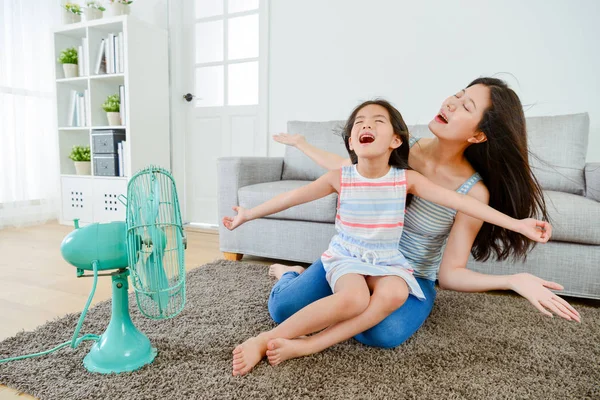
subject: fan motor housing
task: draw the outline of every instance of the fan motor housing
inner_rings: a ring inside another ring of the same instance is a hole
[[[94,223],[75,230],[68,234],[61,243],[61,251],[63,258],[75,267],[86,270],[93,270],[92,263],[95,261],[98,265],[98,270],[105,270],[125,268],[128,266],[128,259],[126,235],[126,223],[118,221],[109,223]]]

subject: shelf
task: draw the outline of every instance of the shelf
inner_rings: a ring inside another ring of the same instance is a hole
[[[66,24],[54,30],[55,33],[60,34],[67,34],[80,31],[85,32],[86,27],[91,28],[103,28],[109,25],[112,29],[112,26],[120,26],[124,21],[128,19],[128,15],[122,15],[120,16],[108,17],[104,17],[96,20],[77,22],[79,23]]]
[[[80,224],[124,220],[126,209],[119,201],[119,195],[126,195],[128,183],[133,173],[149,165],[159,165],[166,168],[170,165],[168,67],[168,36],[167,31],[128,16],[117,16],[58,27],[53,33],[55,60],[65,48],[82,46],[86,75],[66,79],[61,63],[55,62],[55,81],[56,131],[59,153],[58,160],[61,177],[61,221],[67,222],[79,217]],[[74,163],[69,157],[73,146],[91,146],[93,151],[95,130],[110,130],[126,132],[125,146],[114,158],[123,157],[125,176],[93,176],[95,164],[100,158],[91,158],[92,175],[77,175]],[[119,61],[123,61],[123,73],[95,74],[101,42],[113,33],[119,40]],[[115,126],[108,125],[108,118],[102,107],[109,95],[120,94],[127,120]],[[68,126],[74,103],[73,92],[83,95],[87,126]]]
[[[92,126],[91,129],[126,129],[126,127],[121,125],[117,126],[110,126],[106,125],[108,126]]]
[[[91,81],[92,80],[108,80],[123,81],[124,77],[124,73],[116,73],[114,74],[108,74],[94,75],[90,76]]]
[[[56,79],[57,84],[58,83],[68,83],[79,82],[83,82],[87,81],[88,77],[86,76],[82,77],[66,78],[62,78]]]
[[[59,127],[58,129],[62,131],[79,131],[88,130],[91,128],[89,127]]]
[[[58,129],[61,131],[86,131],[92,129],[126,129],[126,126],[118,125],[120,126],[111,126],[107,125],[105,126],[94,126],[74,127],[59,127]]]
[[[101,179],[110,180],[126,180],[129,178],[125,176],[101,176],[87,175],[67,174],[61,174],[61,177],[88,179],[98,179],[103,180]]]

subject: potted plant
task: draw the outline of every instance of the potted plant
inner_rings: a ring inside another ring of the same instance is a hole
[[[76,3],[68,2],[62,6],[63,10],[63,23],[67,24],[72,23],[76,23],[81,21],[81,13],[82,15],[81,7]]]
[[[122,15],[128,15],[130,12],[130,4],[134,1],[130,0],[109,0],[109,15],[115,16]]]
[[[102,105],[103,110],[107,113],[108,125],[111,126],[116,126],[121,125],[120,114],[120,99],[118,94],[114,94],[107,97],[106,101]]]
[[[77,176],[78,175],[91,175],[91,157],[90,146],[73,146],[69,158],[74,161]]]
[[[87,1],[86,4],[86,8],[84,9],[84,13],[86,21],[88,21],[102,18],[103,12],[104,11],[106,10],[99,1]]]
[[[71,47],[62,51],[57,61],[62,64],[65,78],[72,78],[78,76],[78,52],[75,47]]]

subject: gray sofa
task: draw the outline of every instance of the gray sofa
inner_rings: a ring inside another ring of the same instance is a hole
[[[537,156],[530,159],[535,174],[542,185],[554,231],[551,241],[544,245],[538,245],[530,252],[525,263],[487,261],[483,263],[470,260],[467,268],[489,274],[510,274],[520,272],[529,272],[545,279],[561,283],[565,288],[563,294],[578,297],[600,299],[600,163],[585,163],[590,123],[588,113],[546,117],[533,117],[526,119],[531,152]],[[330,239],[335,232],[334,225],[337,195],[333,194],[322,199],[247,223],[232,232],[220,225],[220,249],[230,259],[240,259],[243,254],[310,263],[316,261],[327,247]],[[218,205],[219,221],[223,216],[234,214],[231,207],[238,205],[249,208],[257,205],[281,193],[306,184],[326,172],[298,150],[287,145],[284,157],[228,157],[218,159]],[[308,142],[322,149],[348,157],[339,133],[343,121],[314,122],[288,122],[288,132],[304,134]],[[426,125],[410,126],[411,134],[418,137],[432,137]]]

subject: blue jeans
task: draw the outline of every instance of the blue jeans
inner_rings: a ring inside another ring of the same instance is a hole
[[[416,278],[427,299],[422,301],[411,295],[404,304],[377,325],[353,337],[363,344],[376,347],[389,348],[397,347],[414,334],[422,325],[432,310],[436,294],[433,281],[420,278]],[[272,289],[268,303],[269,312],[273,320],[277,323],[282,322],[301,309],[315,301],[332,294],[330,287],[326,279],[323,265],[320,258],[301,274],[294,272],[286,272]]]

